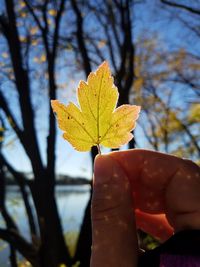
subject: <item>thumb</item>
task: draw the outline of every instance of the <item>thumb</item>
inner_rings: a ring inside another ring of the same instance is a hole
[[[137,266],[137,249],[138,251],[136,232],[135,219],[133,209],[132,196],[128,179],[124,172],[118,163],[108,155],[97,156],[95,160],[94,175],[94,182],[92,202],[92,236],[93,240],[92,245],[92,250],[91,267],[114,267],[118,266],[135,267]]]

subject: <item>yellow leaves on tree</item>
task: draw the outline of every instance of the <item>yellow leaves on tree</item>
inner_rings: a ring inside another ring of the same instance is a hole
[[[35,27],[31,27],[29,31],[31,35],[35,35],[38,31],[38,27],[34,26]]]
[[[6,52],[4,52],[0,55],[5,59],[9,57],[9,54]]]
[[[42,54],[38,57],[34,57],[33,60],[34,62],[42,64],[41,63],[47,62],[46,61],[46,55],[44,54]]]
[[[57,115],[58,122],[60,129],[64,131],[63,137],[70,142],[75,149],[79,151],[86,151],[90,150],[92,146],[99,146],[100,144],[106,147],[112,148],[116,148],[130,141],[133,137],[130,131],[134,129],[140,110],[140,106],[130,105],[123,105],[117,108],[116,107],[119,93],[116,87],[114,86],[108,63],[104,62],[97,70],[96,72],[91,72],[88,77],[87,82],[81,81],[77,90],[77,95],[79,103],[79,107],[70,102],[69,105],[65,106],[55,99],[51,101],[53,110]]]
[[[58,15],[57,14],[57,10],[53,9],[51,9],[48,11],[49,15],[54,16]]]
[[[189,113],[188,119],[189,123],[199,123],[200,121],[200,105],[199,103],[196,103],[192,104],[190,108]]]

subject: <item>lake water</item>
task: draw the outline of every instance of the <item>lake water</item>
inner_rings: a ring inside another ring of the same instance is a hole
[[[78,232],[80,228],[85,208],[88,202],[90,193],[90,185],[84,185],[82,186],[57,186],[56,191],[57,202],[59,211],[64,233],[66,234],[70,232]],[[20,192],[18,191],[18,187],[13,186],[8,188],[7,193],[7,206],[8,210],[13,217],[20,230],[27,239],[29,239],[29,229],[25,212],[23,201]],[[7,243],[0,241],[0,267],[5,267],[10,266],[8,259],[9,249]],[[5,225],[1,216],[0,219],[0,227],[4,227]]]

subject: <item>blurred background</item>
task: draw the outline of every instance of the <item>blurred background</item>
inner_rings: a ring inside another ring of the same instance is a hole
[[[153,149],[192,159],[198,163],[200,154],[200,29],[200,0],[44,0],[0,0],[0,212],[0,267],[12,266],[55,267],[74,266],[89,267],[91,240],[90,201],[93,160],[97,152],[94,147],[91,152],[81,153],[74,150],[62,137],[61,131],[57,129],[55,118],[50,106],[50,99],[58,99],[66,104],[70,101],[76,102],[76,89],[80,80],[86,80],[89,73],[94,70],[106,59],[109,63],[120,94],[118,104],[130,103],[142,106],[142,111],[134,134],[135,138],[126,146],[120,149],[139,148]],[[103,149],[103,153],[108,153],[109,149]]]

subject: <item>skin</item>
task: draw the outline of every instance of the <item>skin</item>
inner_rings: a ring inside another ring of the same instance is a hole
[[[139,228],[159,239],[164,242],[175,232],[186,229],[200,229],[200,168],[191,161],[183,159],[170,155],[152,151],[137,149],[125,151],[114,152],[107,155],[97,156],[95,160],[94,177],[94,185],[92,203],[92,235],[93,241],[92,248],[91,267],[137,267],[138,255],[138,245],[136,229]]]

